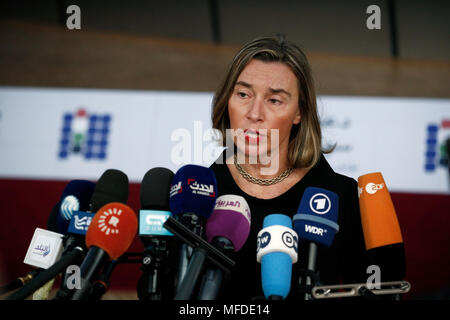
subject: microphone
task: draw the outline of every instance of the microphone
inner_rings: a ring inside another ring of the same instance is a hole
[[[250,209],[248,203],[243,197],[235,195],[223,195],[217,198],[214,210],[207,222],[205,230],[205,234],[207,241],[211,243],[220,250],[229,256],[240,250],[245,243],[250,232],[251,218]],[[219,268],[209,268],[206,272],[202,280],[201,288],[198,297],[199,300],[214,300],[217,298],[223,277],[223,271]]]
[[[85,211],[89,210],[90,200],[93,194],[95,186],[95,183],[85,180],[73,180],[68,183],[61,197],[60,202],[61,203],[59,213],[56,218],[57,232],[66,234],[68,227],[69,223],[75,211]]]
[[[48,269],[54,265],[57,260],[75,246],[79,240],[73,237],[67,236],[63,238],[63,234],[67,234],[67,226],[72,214],[72,209],[78,209],[81,205],[83,208],[88,206],[89,201],[88,199],[92,194],[94,184],[92,182],[80,180],[72,180],[66,186],[63,192],[60,200],[53,209],[48,221],[48,226],[55,229],[58,233],[51,232],[37,228],[33,237],[33,239],[24,262],[36,266],[46,269],[43,275],[39,275],[30,283],[29,287],[23,288],[10,297],[12,299],[25,299],[28,295],[32,293],[31,288],[37,291],[33,295],[33,300],[38,300],[47,299],[54,282],[54,277],[49,278],[43,283],[41,279],[49,273]],[[36,283],[41,283],[42,287],[36,287]],[[67,250],[63,251],[63,243],[65,244]],[[39,249],[49,248],[44,252]]]
[[[202,237],[205,222],[212,212],[215,203],[217,192],[217,184],[214,172],[210,169],[199,165],[185,165],[177,171],[172,181],[169,196],[169,205],[173,215],[180,222],[196,234]],[[183,242],[180,247],[179,266],[177,280],[177,291],[179,291],[183,280],[187,271],[189,260],[193,249]]]
[[[262,288],[266,299],[273,300],[278,300],[285,299],[289,293],[291,284],[292,268],[292,264],[297,262],[298,254],[298,235],[292,228],[292,221],[288,216],[281,214],[270,214],[264,218],[263,225],[263,229],[258,233],[257,240],[257,260],[261,265],[261,272]]]
[[[17,278],[11,282],[7,284],[0,287],[0,294],[4,294],[14,290],[22,287],[36,277],[43,269],[39,268],[32,270],[23,276]],[[54,205],[51,211],[47,221],[47,230],[56,232],[57,227],[56,226],[56,218],[59,212],[60,206],[60,201]]]
[[[81,284],[81,288],[74,293],[72,300],[83,300],[88,298],[92,287],[91,282],[92,279],[102,265],[107,259],[112,260],[118,259],[130,246],[136,234],[138,224],[136,215],[131,208],[124,204],[117,202],[112,202],[100,208],[94,217],[86,234],[86,245],[89,249],[87,254],[80,267]]]
[[[358,188],[361,219],[366,249],[368,254],[369,264],[380,266],[381,274],[381,281],[388,281],[401,280],[406,275],[406,267],[404,245],[401,232],[400,227],[392,200],[381,172],[376,172],[363,175],[358,178]]]
[[[144,176],[141,185],[140,193],[141,209],[139,213],[139,236],[144,246],[143,261],[141,269],[143,273],[138,282],[137,292],[139,300],[159,300],[172,299],[173,295],[173,274],[172,267],[174,263],[167,263],[167,260],[173,251],[175,246],[173,235],[163,227],[164,222],[172,215],[170,211],[169,202],[169,193],[170,187],[174,174],[171,170],[164,168],[152,168]]]
[[[112,202],[117,202],[125,204],[127,203],[129,192],[129,183],[128,178],[126,174],[119,170],[113,169],[107,169],[102,175],[98,181],[94,189],[94,192],[91,198],[91,212],[98,212],[99,209],[105,205]]]
[[[86,250],[85,245],[85,237],[89,226],[93,218],[100,207],[112,202],[117,202],[126,203],[128,196],[128,190],[129,186],[126,174],[119,170],[113,169],[108,169],[100,177],[94,187],[91,195],[89,204],[86,204],[85,200],[87,197],[86,195],[82,196],[83,201],[80,202],[80,211],[73,211],[67,230],[70,235],[70,240],[66,241],[67,245],[66,252],[78,253],[77,259],[67,265],[66,267],[72,264],[80,264]],[[74,291],[67,288],[67,273],[64,272],[60,290],[57,293],[54,299],[61,300],[69,300]],[[85,186],[89,191],[91,186],[85,183]],[[83,210],[88,210],[87,212]]]
[[[333,242],[335,234],[339,231],[339,227],[337,223],[338,219],[339,198],[337,194],[331,191],[325,189],[314,187],[307,187],[304,192],[297,212],[293,219],[294,229],[297,233],[300,240],[309,241],[309,251],[308,264],[306,274],[306,287],[305,300],[311,299],[310,291],[315,284],[311,282],[316,277],[315,273],[318,244],[329,248]]]
[[[69,225],[74,217],[74,213],[76,220],[78,216],[76,214],[80,211],[85,211],[89,210],[90,200],[93,194],[95,186],[95,183],[85,180],[71,180],[68,184],[63,192],[60,201],[60,209],[56,218],[56,226],[59,233],[65,234],[64,241],[64,250],[62,254],[63,256],[68,252],[81,245],[84,241],[84,235],[82,236],[77,233],[72,233]],[[61,288],[64,288],[67,280],[67,274],[65,271],[62,276],[61,284]],[[38,296],[42,298],[48,297],[49,292],[40,292]],[[80,255],[77,264],[81,261],[83,251],[80,251]],[[50,290],[51,286],[47,284],[44,286]]]

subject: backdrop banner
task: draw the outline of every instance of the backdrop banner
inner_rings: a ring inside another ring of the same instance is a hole
[[[165,167],[175,171],[183,165],[191,163],[209,166],[223,150],[215,141],[219,137],[211,128],[211,109],[212,93],[82,89],[12,87],[2,86],[0,90],[0,178],[51,180],[87,179],[96,181],[106,169],[113,168],[121,170],[127,174],[131,182],[140,182],[147,171],[154,167]],[[446,140],[450,138],[450,99],[393,98],[375,97],[319,96],[318,105],[323,134],[323,146],[328,147],[336,144],[335,150],[326,156],[335,171],[356,178],[365,173],[381,171],[390,191],[400,192],[449,194],[449,173]]]

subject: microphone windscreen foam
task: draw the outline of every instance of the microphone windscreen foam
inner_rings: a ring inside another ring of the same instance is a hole
[[[185,165],[178,170],[173,178],[169,196],[169,203],[171,211],[174,216],[185,213],[191,213],[208,218],[211,214],[214,207],[217,194],[217,184],[215,174],[211,169],[197,165]]]
[[[384,180],[380,172],[363,175],[358,178],[358,189],[361,219],[369,263],[378,266],[381,272],[381,281],[397,281],[403,279],[406,273],[406,261],[404,244],[399,224],[393,203]]]
[[[71,180],[67,185],[65,189],[62,194],[60,201],[60,209],[59,213],[57,217],[57,222],[58,232],[65,234],[67,230],[69,223],[75,211],[89,211],[90,200],[93,194],[95,186],[95,183],[85,180]]]
[[[311,241],[328,247],[332,244],[335,235],[338,231],[339,227],[337,223],[338,217],[339,198],[337,194],[331,191],[325,189],[314,187],[307,187],[304,192],[297,212],[293,219],[294,225],[294,229],[301,240]]]
[[[145,174],[143,179],[141,183],[140,195],[141,209],[164,210],[170,211],[169,202],[169,192],[170,188],[174,175],[172,171],[166,168],[157,167],[151,169]]]
[[[358,181],[359,203],[360,207],[361,219],[364,234],[366,249],[368,250],[379,247],[399,243],[403,243],[400,227],[391,197],[384,180],[380,172],[359,176]]]
[[[96,212],[102,207],[107,204],[113,202],[117,202],[126,203],[128,199],[129,185],[128,178],[125,173],[119,170],[113,169],[107,169],[102,175],[99,179],[95,187],[91,200],[91,211]]]
[[[114,260],[120,257],[130,246],[136,236],[138,223],[136,215],[132,209],[123,203],[113,202],[101,207],[95,215],[91,222],[86,234],[86,247],[96,246],[107,252],[111,260]]]
[[[223,195],[217,198],[213,212],[207,221],[205,235],[208,242],[212,242],[213,239],[217,237],[224,237],[232,242],[234,247],[235,252],[239,251],[245,243],[248,237],[250,231],[251,219],[250,210],[247,202],[243,197],[235,195]]]
[[[266,298],[273,296],[280,296],[284,299],[289,293],[291,284],[292,270],[292,264],[297,261],[297,243],[298,239],[292,228],[292,221],[288,216],[281,214],[272,214],[265,217],[263,223],[263,229],[258,233],[257,255],[260,255],[261,269],[261,279],[263,291]],[[267,253],[262,253],[265,249]]]

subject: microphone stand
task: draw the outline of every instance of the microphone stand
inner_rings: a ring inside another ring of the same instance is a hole
[[[409,292],[411,287],[410,283],[407,281],[392,281],[390,282],[385,282],[377,283],[378,288],[369,288],[367,283],[348,284],[340,285],[330,285],[317,286],[312,289],[312,294],[315,299],[324,299],[335,298],[354,297],[361,296],[367,299],[374,300],[375,296],[384,295],[394,295],[403,294]]]
[[[168,254],[168,248],[167,241],[162,239],[159,237],[151,237],[144,240],[150,243],[145,247],[142,259],[142,268],[143,274],[139,280],[137,292],[140,300],[163,300],[163,294],[161,288],[161,279]]]
[[[113,271],[118,264],[124,264],[139,263],[141,262],[140,257],[143,256],[139,253],[124,253],[119,259],[110,261],[107,262],[102,273],[100,274],[94,282],[92,288],[92,292],[90,293],[89,300],[101,300],[102,296],[106,293],[109,288],[110,282],[110,278]],[[138,259],[129,259],[132,257],[138,257]]]
[[[312,242],[310,242],[309,249],[309,253],[307,269],[310,271],[315,272],[316,266],[317,252],[318,248],[316,243]],[[312,284],[313,280],[312,277],[307,275],[306,278],[306,287],[307,289],[305,293],[305,300],[311,300],[312,298],[310,291],[308,288],[312,287],[316,285],[316,283]]]
[[[194,255],[190,261],[188,273],[192,273],[192,276],[185,276],[176,295],[176,300],[188,300],[192,294],[192,290],[202,265],[206,258],[207,259],[228,274],[235,264],[236,263],[219,250],[203,239],[181,223],[170,217],[166,221],[163,226],[172,233],[194,249]]]
[[[4,294],[14,290],[22,287],[30,281],[42,271],[43,269],[39,268],[31,271],[24,276],[23,277],[19,277],[11,282],[7,284],[0,287],[0,294]]]

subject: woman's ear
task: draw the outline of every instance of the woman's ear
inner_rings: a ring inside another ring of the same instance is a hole
[[[294,125],[296,125],[300,123],[301,117],[300,111],[301,110],[297,109],[293,122]]]

